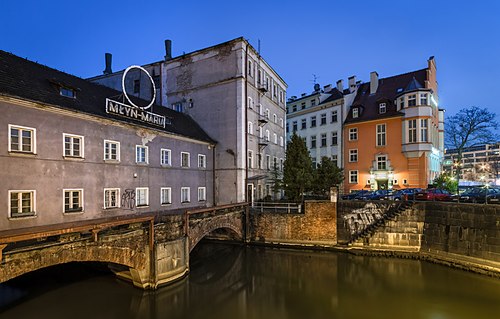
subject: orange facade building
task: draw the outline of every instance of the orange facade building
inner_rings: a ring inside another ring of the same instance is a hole
[[[435,59],[430,57],[427,68],[386,78],[379,79],[376,72],[370,73],[370,81],[359,85],[356,96],[348,112],[343,129],[343,149],[345,178],[344,183],[344,192],[381,189],[426,188],[441,171],[444,145],[444,111],[438,107],[438,96]]]

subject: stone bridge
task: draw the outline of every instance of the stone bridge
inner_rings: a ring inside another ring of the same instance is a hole
[[[247,205],[243,204],[221,206],[190,211],[180,214],[150,214],[132,215],[25,229],[0,231],[0,283],[32,271],[59,264],[74,262],[100,262],[107,263],[109,267],[117,276],[131,281],[135,286],[146,289],[153,289],[182,277],[189,271],[189,253],[203,237],[210,235],[222,239],[245,240],[245,214]]]

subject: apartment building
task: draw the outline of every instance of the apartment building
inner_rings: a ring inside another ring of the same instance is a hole
[[[0,230],[38,226],[125,215],[212,206],[214,202],[214,168],[216,143],[190,116],[153,104],[146,108],[148,101],[126,97],[127,93],[111,89],[18,57],[0,50],[0,110],[3,115],[0,119],[0,130],[6,134],[0,134],[0,203],[4,216],[0,221]]]
[[[344,165],[345,171],[344,192],[363,189],[395,189],[411,187],[426,188],[441,171],[444,147],[444,110],[438,107],[438,88],[436,78],[436,66],[434,56],[427,61],[427,68],[386,78],[379,78],[376,72],[371,73],[369,82],[360,84],[353,102],[349,109],[343,128],[344,140],[343,150],[345,159]]]
[[[215,152],[215,203],[220,204],[257,200],[269,196],[277,198],[282,194],[275,194],[272,189],[272,173],[274,169],[282,170],[285,153],[285,129],[286,83],[278,74],[263,58],[258,51],[243,38],[238,38],[230,41],[175,57],[172,56],[172,44],[170,40],[165,41],[165,59],[142,66],[151,74],[159,95],[155,100],[165,107],[190,116],[218,143]],[[107,65],[104,74],[89,80],[115,88],[126,86],[139,97],[147,91],[140,73],[132,73],[122,83],[121,79],[125,70],[112,73],[111,66]]]
[[[460,180],[460,185],[469,184],[482,184],[486,183],[491,184],[500,184],[500,142],[491,144],[484,144],[476,145],[464,148],[462,152],[462,157],[461,161],[458,161],[458,150],[454,149],[446,149],[445,152],[443,169],[456,177],[456,170],[459,165],[461,169]]]

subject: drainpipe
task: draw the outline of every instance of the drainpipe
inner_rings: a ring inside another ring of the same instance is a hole
[[[215,146],[216,148],[215,144],[213,145],[212,146],[212,185],[212,200],[213,206],[217,206],[216,199],[216,176],[215,171],[216,169],[215,164],[216,166],[216,162],[215,155],[216,157]]]
[[[246,202],[250,201],[249,200],[247,192],[248,192],[248,169],[249,171],[248,162],[248,126],[247,122],[248,114],[248,70],[247,71],[248,65],[248,42],[245,40],[246,43],[245,50],[244,69],[243,67],[244,72],[245,86],[244,90],[245,94],[245,100],[244,105],[245,109],[244,116],[245,138],[245,151],[244,155],[245,161],[244,161],[246,169],[245,170],[245,180],[244,191]],[[253,188],[252,191],[253,194]]]

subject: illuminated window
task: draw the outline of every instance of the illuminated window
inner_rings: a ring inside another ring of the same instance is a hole
[[[356,170],[352,170],[350,171],[349,172],[349,183],[356,184],[358,183],[358,171]]]
[[[386,144],[386,125],[384,124],[380,124],[376,126],[377,132],[377,146],[385,146]]]

